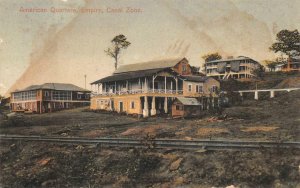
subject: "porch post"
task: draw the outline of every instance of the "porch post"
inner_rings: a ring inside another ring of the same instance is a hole
[[[173,89],[173,83],[171,79],[171,92]]]
[[[152,116],[156,115],[155,100],[155,98],[153,95],[152,100],[152,102],[151,115]]]
[[[126,82],[126,89],[128,93],[128,79]]]
[[[155,79],[153,74],[153,87],[152,88],[154,94],[154,81]]]
[[[138,83],[140,89],[142,89],[141,84],[140,77]]]
[[[145,77],[144,90],[145,91],[147,92],[148,91],[147,82],[147,78]]]
[[[117,84],[115,80],[115,95],[117,92]]]
[[[143,116],[144,117],[148,117],[149,116],[148,105],[147,96],[145,96],[144,99],[145,99],[144,102]]]
[[[176,83],[176,95],[178,91],[178,78],[175,79]]]
[[[168,98],[166,97],[165,96],[164,105],[164,109],[165,113],[168,113],[168,101],[167,103]]]
[[[166,88],[167,88],[166,77],[165,75],[165,93],[167,93]]]

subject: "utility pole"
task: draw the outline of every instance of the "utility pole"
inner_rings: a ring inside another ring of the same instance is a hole
[[[86,79],[87,75],[86,74],[84,75],[85,79],[85,90],[86,88]]]

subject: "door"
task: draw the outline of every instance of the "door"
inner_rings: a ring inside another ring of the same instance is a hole
[[[119,108],[120,112],[123,112],[123,102],[120,102],[119,104]]]

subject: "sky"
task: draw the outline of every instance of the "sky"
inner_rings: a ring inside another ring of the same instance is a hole
[[[48,82],[71,83],[85,88],[85,74],[87,81],[88,89],[90,89],[89,83],[111,74],[114,70],[114,60],[105,54],[104,50],[111,46],[110,39],[119,34],[124,34],[131,43],[129,47],[121,52],[120,65],[149,61],[157,59],[180,57],[186,57],[193,66],[200,66],[203,62],[202,56],[208,53],[218,52],[225,58],[229,56],[247,56],[259,61],[275,58],[275,54],[268,49],[276,38],[276,33],[283,29],[300,30],[300,0],[163,0],[0,0],[0,95],[8,95],[10,91],[21,89],[34,84],[40,84]],[[95,12],[81,12],[77,10],[92,10]]]

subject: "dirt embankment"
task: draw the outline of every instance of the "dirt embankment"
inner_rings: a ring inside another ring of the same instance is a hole
[[[116,149],[102,148],[96,145],[70,145],[44,144],[26,142],[11,143],[13,142],[3,142],[1,145],[0,159],[1,175],[0,177],[1,187],[101,187],[105,186],[112,187],[174,187],[178,186],[199,187],[206,187],[219,186],[223,187],[231,185],[242,187],[279,187],[283,186],[296,187],[299,183],[299,174],[300,152],[291,150],[281,150],[239,151],[191,152],[193,151],[160,150]]]

